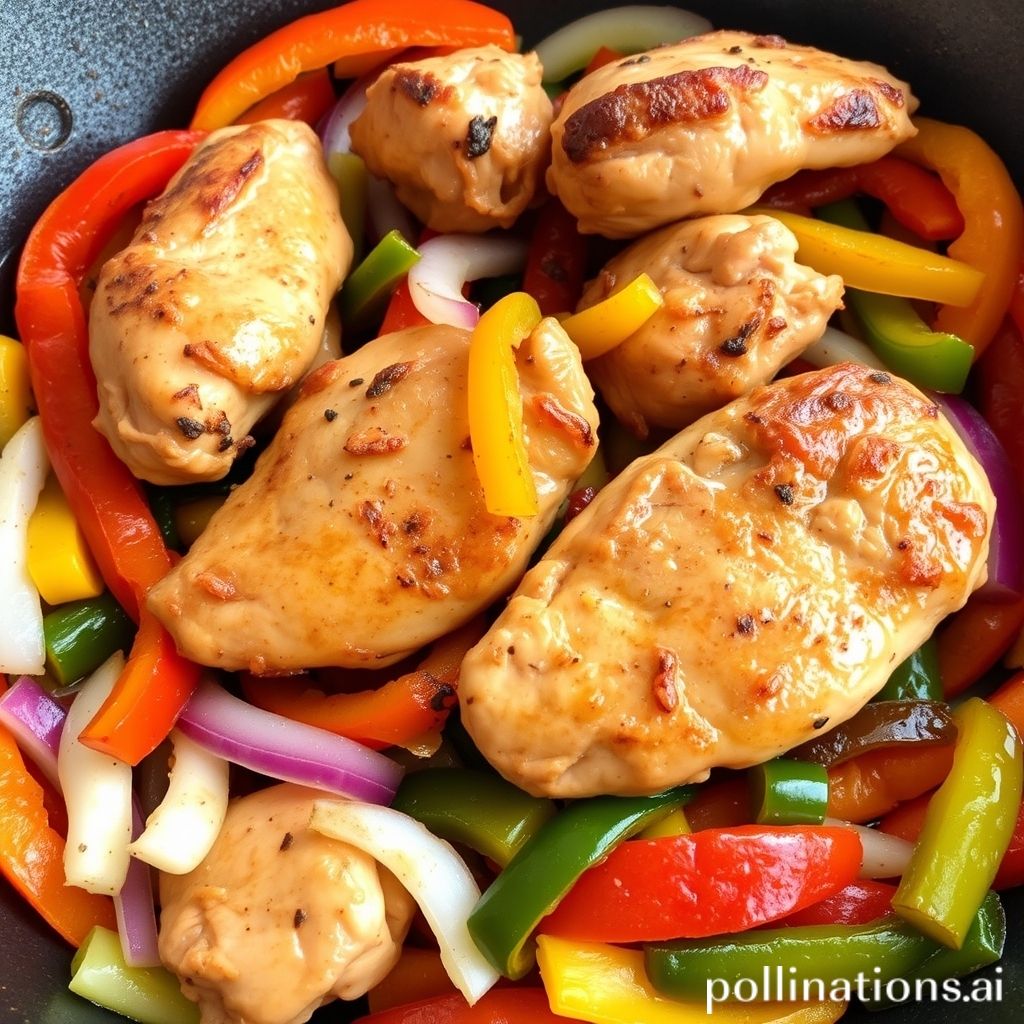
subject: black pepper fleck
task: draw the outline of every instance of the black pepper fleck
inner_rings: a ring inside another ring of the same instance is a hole
[[[890,384],[892,380],[891,376],[884,372],[876,372],[869,375],[868,379],[873,383],[883,385]]]
[[[753,617],[749,614],[745,614],[738,617],[737,622],[737,629],[741,634],[748,635],[754,632],[755,628],[755,622]]]
[[[364,383],[364,378],[358,377],[359,378],[354,378],[348,382],[348,386],[354,388],[359,386]]]
[[[293,921],[295,929],[300,928],[307,918],[306,912],[300,908],[295,911]]]
[[[828,716],[824,716],[813,720],[812,726],[815,730],[819,730],[823,728],[828,724],[829,720]]]
[[[324,419],[328,422],[332,422],[336,419],[338,414],[334,409],[329,408],[324,411]]]
[[[195,420],[188,417],[178,417],[176,421],[177,426],[185,437],[190,440],[195,440],[205,432],[205,428],[203,424]]]
[[[497,117],[484,118],[478,115],[473,117],[469,123],[466,136],[466,156],[470,159],[475,159],[487,153],[491,146],[493,134],[497,121]]]
[[[792,484],[779,484],[774,486],[774,490],[779,500],[785,505],[789,506],[793,504],[795,499],[795,493]]]
[[[641,55],[627,59],[619,64],[618,67],[624,67],[638,65],[647,63],[650,61],[650,57],[645,54],[641,54]]]
[[[734,337],[725,340],[720,346],[720,351],[729,356],[736,357],[746,354],[748,350],[745,339],[741,337]]]
[[[279,849],[281,851],[287,851],[292,846],[294,839],[292,832],[286,832],[283,837]]]

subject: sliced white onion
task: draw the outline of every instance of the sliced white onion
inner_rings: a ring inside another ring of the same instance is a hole
[[[134,857],[170,874],[185,874],[195,869],[208,853],[218,835],[227,811],[229,790],[229,762],[205,750],[175,728],[170,737],[173,747],[173,759],[168,788],[163,800],[147,819],[145,830],[128,848]]]
[[[584,68],[601,46],[609,46],[625,54],[641,52],[665,43],[674,43],[711,30],[712,24],[700,15],[673,7],[640,5],[629,5],[597,12],[578,19],[551,34],[534,48],[542,63],[544,82],[558,82]]]
[[[128,852],[132,828],[132,772],[129,764],[80,744],[78,737],[108,697],[124,666],[124,655],[117,651],[82,685],[68,713],[61,737],[58,755],[58,773],[67,808],[68,830],[64,859],[66,882],[94,893],[115,895],[124,885],[130,859]]]
[[[886,368],[867,344],[833,327],[827,327],[822,337],[801,353],[802,358],[817,368],[824,368],[844,362],[858,363],[884,372]]]
[[[396,230],[407,240],[414,241],[419,235],[412,216],[398,199],[391,181],[369,174],[367,180],[367,217],[370,229],[369,234],[374,243],[378,242],[392,230]]]
[[[453,983],[472,1006],[497,982],[498,974],[478,950],[468,930],[467,920],[480,896],[480,891],[469,870],[450,844],[433,835],[421,823],[393,809],[354,802],[315,801],[309,827],[331,838],[348,843],[372,856],[395,875],[417,902],[439,943],[442,961]]]
[[[474,328],[479,319],[479,310],[461,294],[466,282],[512,273],[520,269],[525,262],[527,246],[523,240],[511,237],[463,235],[454,234],[432,238],[418,247],[421,258],[409,272],[408,280],[412,301],[421,314],[433,323],[469,329]]]
[[[28,524],[45,482],[49,467],[40,418],[36,416],[28,420],[7,443],[0,457],[0,591],[3,595],[3,615],[0,621],[0,673],[41,675],[45,667],[43,622],[40,598],[28,572],[27,541]]]
[[[887,834],[872,828],[836,819],[826,818],[824,824],[829,826],[846,828],[855,831],[860,837],[863,851],[860,877],[866,879],[884,879],[900,877],[907,868],[914,848],[913,844],[899,837]]]

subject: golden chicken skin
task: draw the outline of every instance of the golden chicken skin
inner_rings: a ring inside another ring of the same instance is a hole
[[[523,519],[489,514],[475,469],[469,436],[467,378],[470,331],[439,325],[409,329],[374,340],[340,361],[328,363],[306,378],[296,402],[248,481],[236,488],[182,561],[150,591],[148,603],[187,657],[210,666],[272,674],[322,666],[377,667],[389,665],[469,620],[513,587],[552,522],[561,501],[594,455],[598,419],[577,350],[555,319],[545,319],[519,347],[517,357],[528,457],[539,500],[539,514]]]
[[[584,290],[578,309],[593,306],[646,271],[664,296],[664,305],[618,347],[587,365],[588,374],[617,418],[638,436],[644,439],[652,426],[676,430],[773,378],[780,368],[821,336],[832,313],[842,305],[842,278],[823,275],[796,262],[797,241],[790,231],[771,217],[733,214],[703,217],[670,226],[643,238],[618,254]]]
[[[766,761],[851,717],[883,686],[892,670],[983,582],[995,501],[984,473],[931,401],[895,376],[850,363],[765,385],[687,428],[653,454],[638,459],[603,489],[526,575],[497,621],[462,664],[459,691],[463,722],[484,755],[506,778],[532,793],[560,797],[651,793],[679,783],[703,781],[713,767],[742,768]]]
[[[200,1006],[202,1024],[302,1024],[322,1005],[337,998],[355,1000],[380,982],[396,963],[416,907],[410,895],[390,873],[366,853],[309,829],[312,806],[324,793],[283,783],[233,801],[214,846],[200,865],[187,875],[161,874],[159,951],[163,963],[180,977],[184,994]]]
[[[367,106],[351,126],[352,147],[373,174],[393,181],[399,199],[424,223],[438,232],[483,232],[496,227],[510,227],[531,201],[548,162],[552,105],[541,84],[543,70],[535,54],[512,54],[494,46],[458,50],[452,54],[388,66],[367,91]]]
[[[103,265],[90,311],[90,357],[98,380],[99,412],[94,424],[136,476],[159,485],[220,479],[251,442],[250,429],[306,371],[320,347],[329,305],[352,260],[352,243],[341,220],[337,190],[328,173],[317,136],[302,122],[278,120],[218,130],[201,143],[161,196],[148,205],[130,245]]]
[[[908,86],[876,64],[851,60],[806,46],[788,44],[779,36],[757,36],[742,32],[720,30],[608,64],[583,78],[570,90],[552,126],[552,162],[547,174],[548,187],[578,219],[581,231],[615,237],[632,237],[688,216],[739,211],[756,200],[768,186],[802,169],[854,165],[875,160],[915,133],[909,118],[918,105]]]

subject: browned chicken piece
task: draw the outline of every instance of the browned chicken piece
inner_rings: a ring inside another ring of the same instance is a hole
[[[568,491],[591,460],[596,446],[597,412],[577,351],[555,319],[546,319],[517,350],[528,454],[539,499],[539,515],[524,520],[488,514],[470,450],[466,382],[470,332],[444,325],[416,328],[383,337],[311,374],[250,480],[234,491],[183,560],[149,592],[149,605],[187,657],[211,666],[273,674],[320,666],[377,667],[389,665],[465,622],[514,586]]]
[[[161,874],[160,958],[180,979],[183,993],[200,1006],[202,1024],[303,1024],[319,1006],[337,999],[356,999],[380,982],[396,962],[416,908],[413,899],[392,874],[365,853],[308,828],[313,803],[324,793],[284,783],[233,801],[215,845],[200,865],[187,875]]]
[[[253,443],[248,431],[302,375],[318,353],[328,306],[352,260],[352,244],[340,217],[337,190],[326,169],[317,136],[302,122],[275,120],[215,131],[201,144],[158,199],[148,205],[130,245],[103,265],[90,313],[90,356],[97,376],[100,408],[95,424],[136,476],[161,485],[221,478],[238,454]]]
[[[704,217],[676,224],[639,240],[614,258],[585,289],[578,309],[595,305],[646,271],[664,295],[665,304],[644,325],[610,353],[588,364],[588,374],[618,419],[643,439],[651,426],[678,429],[774,377],[779,369],[822,334],[832,313],[842,305],[843,279],[821,274],[796,262],[797,241],[790,231],[771,217],[734,215]]]
[[[994,498],[984,473],[933,404],[906,382],[867,367],[845,364],[766,385],[699,421],[616,477],[569,526],[525,578],[488,634],[464,659],[458,687],[464,722],[485,757],[507,778],[532,793],[561,797],[649,793],[680,783],[702,781],[713,767],[743,768],[769,759],[850,718],[884,685],[891,671],[983,582]]]
[[[370,171],[395,183],[398,198],[432,229],[441,232],[482,232],[497,227],[510,227],[532,199],[546,167],[550,149],[551,102],[541,85],[542,68],[535,54],[508,53],[495,46],[458,50],[453,54],[389,66],[367,91],[367,107],[351,126],[352,149],[364,159]]]
[[[579,220],[581,231],[627,238],[695,214],[735,212],[754,202],[768,186],[804,168],[847,166],[873,161],[916,132],[909,119],[918,104],[906,85],[878,65],[848,59],[805,46],[789,45],[781,37],[722,30],[610,64],[586,76],[570,90],[552,127],[552,164],[547,173],[548,187]]]

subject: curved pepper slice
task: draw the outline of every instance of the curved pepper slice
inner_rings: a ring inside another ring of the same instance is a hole
[[[331,108],[337,100],[329,73],[324,67],[300,76],[294,81],[268,96],[251,107],[235,120],[235,124],[247,124],[269,119],[280,118],[291,120],[299,120],[315,128],[320,120]]]
[[[356,0],[336,8],[306,16],[277,30],[236,57],[213,80],[201,95],[191,127],[209,131],[229,124],[251,106],[295,80],[301,73],[324,67],[346,57],[379,53],[382,59],[397,50],[413,46],[444,47],[464,47],[494,44],[511,51],[515,47],[515,36],[509,19],[504,14],[468,0],[435,0],[425,5],[407,0]]]
[[[564,1018],[551,1013],[545,993],[540,988],[497,988],[491,990],[471,1007],[461,995],[444,996],[395,1007],[358,1018],[353,1024],[567,1024]]]
[[[562,326],[579,350],[583,360],[594,359],[614,349],[642,326],[665,302],[660,290],[647,273],[641,273],[621,289],[595,305],[573,315],[562,321]]]
[[[936,701],[941,700],[943,695],[939,666],[937,645],[933,636],[892,671],[886,684],[874,700],[885,701],[904,701],[913,700]]]
[[[776,758],[751,768],[748,774],[751,786],[752,805],[756,810],[755,819],[761,825],[821,825],[826,817],[828,801],[828,777],[825,768],[820,764],[786,758]]]
[[[586,243],[579,231],[575,219],[557,199],[550,198],[539,212],[529,245],[523,280],[523,290],[535,298],[543,315],[552,316],[574,309],[582,291],[586,264]]]
[[[872,923],[891,914],[891,900],[896,891],[895,885],[872,880],[859,880],[848,885],[838,892],[779,921],[779,925],[796,927],[826,925],[859,925]]]

